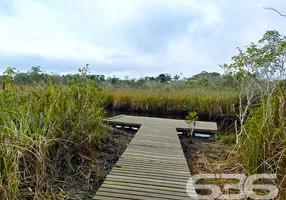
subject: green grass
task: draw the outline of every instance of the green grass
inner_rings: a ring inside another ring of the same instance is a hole
[[[213,90],[206,88],[183,88],[179,89],[173,88],[138,89],[106,88],[103,92],[93,81],[78,85],[66,86],[49,84],[40,86],[16,86],[11,83],[5,83],[0,91],[0,199],[46,199],[67,198],[76,196],[80,193],[74,192],[80,189],[75,185],[70,185],[75,189],[71,191],[62,190],[61,182],[71,182],[75,179],[82,180],[89,180],[90,176],[96,177],[96,181],[102,181],[103,177],[95,152],[107,141],[112,141],[112,137],[106,129],[102,127],[104,112],[103,107],[111,107],[115,109],[124,109],[136,111],[149,112],[181,113],[196,112],[199,117],[213,118],[231,114],[233,109],[238,103],[238,93],[230,90]],[[278,183],[280,191],[286,191],[285,175],[286,164],[285,97],[285,90],[280,89],[275,92],[268,103],[262,99],[250,112],[245,124],[245,132],[237,145],[237,152],[245,169],[250,173],[278,173]],[[221,137],[224,143],[231,144],[235,143],[235,134],[229,134]]]
[[[222,143],[229,144],[235,144],[236,140],[236,138],[235,134],[229,134],[227,135],[223,135],[221,138],[221,140],[224,142]]]
[[[205,89],[193,89],[186,90],[177,90],[173,89],[167,90],[143,90],[121,89],[111,89],[107,90],[107,94],[106,105],[115,109],[124,109],[136,111],[149,112],[179,113],[187,113],[190,111],[194,111],[200,116],[214,118],[219,115],[225,115],[231,113],[233,106],[237,104],[238,93],[231,91],[217,91]]]
[[[83,159],[83,155],[88,155],[91,161],[95,145],[110,137],[107,131],[102,128],[103,116],[103,97],[96,85],[91,83],[66,87],[59,86],[50,84],[45,86],[26,87],[24,88],[15,86],[11,83],[5,85],[0,92],[0,193],[0,199],[23,199],[27,198],[36,199],[53,199],[58,193],[53,185],[60,173],[66,172],[68,174],[72,168],[75,159]],[[78,173],[83,169],[78,168]]]
[[[280,196],[285,198],[286,192],[286,132],[285,125],[286,127],[285,97],[286,89],[280,88],[278,87],[274,93],[270,97],[268,102],[266,99],[261,99],[260,106],[254,109],[252,109],[246,121],[243,134],[238,144],[238,153],[240,154],[244,167],[251,173],[268,173],[277,174],[278,177],[277,186],[279,186]]]

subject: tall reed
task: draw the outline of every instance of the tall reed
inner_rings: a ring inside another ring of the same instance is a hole
[[[238,104],[238,93],[231,91],[213,91],[205,89],[201,89],[177,90],[158,90],[154,91],[146,90],[117,89],[113,90],[109,90],[107,93],[106,105],[115,109],[121,109],[137,111],[150,112],[178,113],[187,113],[190,111],[196,111],[199,116],[209,117],[213,118],[219,115],[229,114],[233,106]]]
[[[285,88],[277,87],[275,92],[268,99],[262,99],[259,106],[255,109],[251,109],[249,116],[246,121],[243,134],[239,144],[239,153],[242,159],[245,168],[251,173],[268,173],[277,174],[279,180],[276,183],[279,187],[281,197],[285,197],[286,193],[286,129],[285,131],[286,123],[286,110],[285,103],[286,101],[285,96],[286,92]]]
[[[108,133],[102,129],[103,113],[103,98],[96,84],[90,83],[68,87],[64,87],[58,85],[36,86],[32,88],[25,88],[14,86],[13,83],[6,83],[0,92],[0,199],[22,199],[28,197],[32,199],[51,199],[54,191],[47,180],[52,178],[48,172],[52,171],[49,161],[57,158],[50,154],[62,145],[68,147],[70,144],[99,143],[102,139],[110,137]]]

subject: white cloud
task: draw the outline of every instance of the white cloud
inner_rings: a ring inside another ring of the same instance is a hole
[[[23,0],[18,2],[17,7],[19,17],[0,17],[0,28],[1,32],[0,43],[0,51],[5,52],[24,54],[32,54],[55,58],[95,59],[102,60],[106,56],[113,53],[109,50],[89,43],[76,36],[71,32],[62,27],[60,22],[52,15],[53,11],[49,8],[41,3],[30,0]]]
[[[76,66],[80,63],[90,62],[96,64],[94,71],[103,74],[117,74],[124,77],[124,73],[130,76],[144,75],[163,72],[175,74],[182,72],[187,76],[203,71],[221,71],[218,65],[228,61],[236,52],[236,46],[243,47],[251,42],[260,39],[265,31],[271,29],[278,29],[282,34],[286,33],[285,19],[280,17],[276,13],[262,9],[263,6],[272,6],[282,10],[286,7],[284,0],[255,0],[251,1],[211,0],[202,1],[196,0],[100,0],[60,0],[39,1],[35,0],[12,0],[14,8],[0,14],[0,51],[5,58],[1,60],[0,72],[4,69],[4,65],[13,65],[17,68],[30,65],[35,61],[27,59],[38,57],[37,64],[46,58],[44,63],[61,64],[61,65],[45,71],[57,70],[59,72],[76,71],[72,66],[69,70],[68,65]],[[0,11],[5,10],[0,1]]]

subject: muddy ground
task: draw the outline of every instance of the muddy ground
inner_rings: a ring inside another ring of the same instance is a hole
[[[216,173],[214,174],[221,173],[230,173],[241,172],[242,168],[239,162],[238,156],[234,149],[234,146],[231,144],[226,144],[222,141],[218,139],[210,139],[206,138],[196,137],[191,138],[185,135],[179,136],[184,154],[189,167],[192,174],[201,174]]]
[[[109,173],[127,147],[130,142],[135,135],[134,131],[125,132],[115,129],[108,128],[110,133],[110,137],[105,139],[98,144],[90,142],[84,142],[80,144],[70,144],[68,147],[67,144],[61,145],[60,143],[54,147],[50,153],[52,158],[50,162],[49,167],[47,170],[49,175],[48,181],[52,191],[56,196],[52,199],[79,200],[92,199],[96,192],[100,187],[108,173]],[[27,198],[29,191],[22,191],[22,199],[30,199]]]
[[[112,132],[110,140],[100,142],[101,145],[93,146],[87,146],[83,144],[75,149],[82,149],[79,153],[70,160],[73,170],[71,171],[70,167],[66,166],[62,173],[57,174],[52,176],[58,178],[58,183],[55,179],[54,181],[61,190],[65,191],[63,194],[64,199],[91,199],[100,187],[108,173],[112,170],[113,167],[119,159],[136,133],[135,131],[125,132],[115,129],[111,129]],[[224,144],[220,141],[215,141],[204,138],[191,138],[185,135],[179,136],[188,165],[192,174],[203,173],[229,173],[238,171],[236,153],[232,150],[232,146]],[[87,152],[91,150],[96,153]],[[63,152],[63,156],[65,156],[65,152]]]

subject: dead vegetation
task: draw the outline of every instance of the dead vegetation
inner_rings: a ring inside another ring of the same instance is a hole
[[[27,183],[22,183],[18,199],[43,199],[41,198],[50,199],[91,199],[94,195],[125,149],[134,135],[115,130],[117,129],[107,128],[111,135],[111,137],[100,142],[99,145],[91,142],[75,143],[71,143],[57,142],[51,145],[48,152],[50,159],[46,161],[46,167],[42,172],[45,176],[46,183],[44,184],[46,188],[42,188],[41,191],[48,191],[46,195],[42,193],[38,195],[34,184],[37,183],[35,174],[39,173],[37,169],[33,168],[33,163],[26,163],[25,169],[30,169],[30,179],[25,179]]]
[[[239,157],[237,153],[234,148],[235,148],[233,144],[226,144],[221,141],[213,141],[203,138],[192,138],[192,140],[186,136],[181,136],[181,141],[185,155],[187,161],[192,174],[217,174],[244,173],[244,169],[239,161]]]

